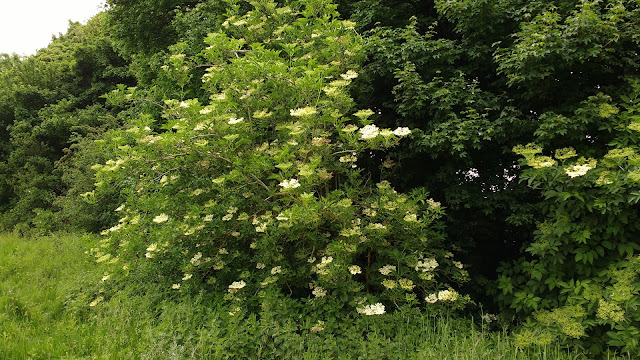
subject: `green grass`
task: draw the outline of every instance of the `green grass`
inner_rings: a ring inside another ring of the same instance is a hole
[[[90,237],[61,235],[31,239],[5,234],[0,236],[0,359],[222,359],[226,358],[343,359],[580,359],[580,355],[555,347],[542,348],[523,351],[516,349],[511,338],[503,332],[486,332],[476,328],[469,319],[445,318],[397,314],[329,321],[325,330],[318,333],[307,331],[312,323],[301,316],[266,314],[238,314],[232,317],[204,297],[176,299],[162,299],[152,291],[142,295],[123,291],[92,309],[87,305],[96,295],[91,292],[102,273],[85,252],[94,240]],[[281,308],[287,308],[289,304],[280,304]]]

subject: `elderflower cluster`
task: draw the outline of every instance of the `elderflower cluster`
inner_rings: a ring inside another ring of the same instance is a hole
[[[438,300],[441,301],[446,301],[453,302],[457,299],[459,294],[456,291],[452,290],[443,290],[438,293]]]
[[[161,223],[166,222],[169,218],[167,214],[163,213],[159,215],[155,217],[154,216],[153,222],[157,223]]]
[[[246,285],[246,283],[244,281],[240,280],[241,281],[236,281],[229,285],[228,289],[229,293],[233,293],[232,294],[245,287]]]
[[[328,257],[324,257],[321,259],[321,263],[316,265],[316,272],[321,275],[325,275],[329,273],[329,272],[327,268],[329,264],[333,261],[333,257],[329,256]]]
[[[382,281],[382,285],[386,288],[390,290],[395,288],[397,286],[397,282],[393,280],[388,279],[384,279],[386,280]]]
[[[150,258],[152,258],[156,255],[152,254],[156,251],[157,251],[157,243],[151,243],[147,249],[146,249],[147,251],[145,255],[145,257]]]
[[[412,280],[404,278],[398,280],[398,283],[402,289],[409,291],[412,290],[415,286],[415,285]]]
[[[438,301],[445,302],[455,302],[460,294],[454,290],[450,289],[447,290],[443,290],[439,291],[437,295],[434,293],[429,295],[424,299],[429,303],[434,303]]]
[[[199,266],[201,261],[200,259],[202,258],[202,254],[201,252],[197,252],[190,260],[190,263],[194,266]]]
[[[537,169],[550,167],[556,164],[556,161],[551,158],[552,157],[546,156],[535,156],[527,158],[527,164],[532,167]]]
[[[399,127],[393,131],[393,134],[399,137],[403,137],[408,135],[411,134],[411,130],[407,127]]]
[[[357,265],[353,265],[348,268],[349,272],[353,275],[361,274],[361,268]]]
[[[300,185],[299,181],[296,179],[292,179],[288,180],[284,180],[278,184],[284,189],[291,189],[299,187]]]
[[[378,303],[371,305],[367,305],[361,308],[356,308],[357,312],[360,314],[371,316],[372,315],[381,315],[385,313],[385,307],[382,303]]]
[[[355,162],[357,161],[357,157],[354,155],[346,155],[339,158],[339,162],[344,163],[351,162]]]
[[[346,73],[339,75],[345,80],[351,80],[358,77],[358,73],[352,70],[348,70]]]
[[[418,261],[415,267],[415,271],[420,272],[428,272],[433,270],[439,266],[439,264],[435,258],[428,258],[426,259],[422,259]]]
[[[374,138],[378,136],[380,132],[379,128],[375,125],[371,124],[372,125],[367,125],[360,129],[359,131],[361,135],[361,139],[365,140],[369,140]]]
[[[569,167],[565,169],[566,174],[570,177],[573,178],[585,175],[592,168],[588,166],[584,165],[575,165]]]
[[[290,115],[296,117],[305,117],[314,115],[318,112],[317,111],[315,107],[303,107],[305,108],[291,109],[290,111]]]
[[[412,222],[416,223],[418,222],[417,215],[418,214],[413,214],[409,213],[404,217],[404,221],[408,222]]]
[[[581,159],[583,164],[578,165],[578,164],[565,168],[565,172],[569,177],[573,178],[585,175],[588,171],[596,167],[597,160],[593,159],[588,160]]]
[[[324,323],[325,325],[324,321],[319,320],[315,325],[310,328],[310,331],[313,333],[317,333],[323,331],[325,328]]]
[[[388,275],[392,272],[396,271],[396,267],[392,265],[386,265],[380,268],[379,267],[379,272],[383,275],[387,276]]]
[[[312,293],[316,298],[320,298],[326,296],[327,293],[325,289],[321,287],[315,287],[312,292]]]

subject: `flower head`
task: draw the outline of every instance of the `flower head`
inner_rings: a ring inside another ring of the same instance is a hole
[[[410,214],[412,213],[405,215],[404,220],[407,222],[418,222],[417,215],[415,214]]]
[[[379,267],[379,272],[384,275],[388,275],[392,272],[396,271],[396,267],[392,265],[386,265],[380,268]]]
[[[245,287],[246,285],[246,283],[244,281],[240,280],[241,281],[236,281],[229,285],[228,288],[229,293],[233,293],[232,294]]]
[[[565,168],[565,172],[568,176],[572,178],[585,175],[588,171],[596,167],[597,163],[597,159],[591,159],[579,158],[576,165],[570,166]]]
[[[370,316],[373,315],[381,315],[385,313],[385,307],[382,303],[378,303],[371,305],[367,305],[361,308],[356,309],[359,314],[362,314]]]
[[[443,290],[439,292],[437,297],[439,301],[446,301],[453,302],[457,299],[459,294],[455,291],[450,289],[448,290]]]
[[[437,302],[438,300],[438,298],[436,294],[435,293],[428,295],[425,299],[425,301],[432,304]]]
[[[363,120],[365,120],[375,113],[371,110],[369,109],[365,109],[364,110],[360,110],[357,112],[353,115]]]
[[[388,279],[384,279],[386,280],[382,281],[382,285],[386,288],[390,290],[395,288],[397,286],[397,282],[393,280]]]
[[[311,332],[313,333],[317,333],[322,331],[325,329],[324,322],[319,320],[316,325],[312,326],[310,329]]]
[[[411,130],[407,127],[399,127],[393,131],[394,134],[399,137],[403,137],[408,135],[411,134]]]
[[[376,125],[370,124],[372,125],[367,125],[360,129],[359,131],[361,135],[361,139],[365,140],[369,140],[374,138],[378,136],[379,134],[379,129]]]
[[[317,111],[315,107],[306,107],[302,108],[292,109],[290,111],[290,115],[296,117],[305,117],[314,115],[318,112]]]
[[[280,186],[284,189],[291,189],[299,187],[300,185],[299,181],[296,179],[290,179],[288,180],[284,180],[279,183],[279,187]]]
[[[398,279],[398,283],[402,289],[410,291],[411,290],[415,287],[415,286],[412,280],[404,278],[399,280]]]
[[[419,260],[415,267],[415,271],[420,272],[426,272],[431,271],[438,267],[439,265],[436,259],[434,258],[429,258],[425,259]]]
[[[155,217],[154,216],[153,222],[157,223],[161,223],[166,222],[169,218],[169,216],[167,214],[163,213],[159,215]]]
[[[324,288],[320,287],[315,287],[312,293],[316,298],[320,298],[326,296],[326,291]]]
[[[348,70],[346,73],[339,75],[345,80],[350,80],[358,77],[358,73],[352,70]]]

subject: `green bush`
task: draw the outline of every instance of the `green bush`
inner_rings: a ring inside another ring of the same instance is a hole
[[[112,159],[94,167],[98,173],[98,187],[92,197],[116,185],[122,187],[126,201],[116,210],[122,215],[118,224],[104,231],[101,245],[93,250],[98,262],[112,264],[112,280],[133,283],[159,282],[169,292],[197,292],[202,290],[222,292],[238,311],[255,308],[281,293],[296,298],[310,298],[309,305],[325,312],[356,311],[369,315],[385,313],[385,307],[460,307],[469,299],[452,289],[467,278],[467,273],[447,249],[438,221],[444,214],[442,206],[417,189],[408,195],[397,193],[386,180],[375,183],[358,165],[358,157],[371,151],[392,147],[412,132],[407,128],[380,129],[371,122],[376,112],[367,109],[355,111],[346,88],[357,75],[363,41],[353,30],[354,23],[337,20],[335,6],[322,1],[300,1],[281,7],[271,2],[260,2],[254,10],[242,15],[233,15],[221,25],[222,31],[211,33],[205,41],[210,45],[202,54],[210,65],[202,81],[211,101],[205,105],[194,99],[173,99],[164,101],[163,120],[147,116],[129,119],[126,129],[110,132],[102,142],[112,148]],[[181,52],[170,55],[163,69],[178,82],[188,79],[190,61]],[[134,88],[115,91],[111,99],[135,99],[143,94]]]
[[[630,95],[621,97],[617,103],[605,96],[594,96],[584,103],[584,109],[576,113],[572,122],[601,122],[601,130],[608,130],[614,135],[607,154],[590,154],[597,157],[578,157],[577,151],[569,147],[556,150],[553,156],[541,155],[542,148],[534,144],[514,148],[515,152],[523,156],[522,165],[527,167],[521,178],[532,187],[541,191],[545,200],[541,203],[546,219],[538,225],[534,241],[525,248],[529,256],[502,267],[499,282],[504,304],[519,313],[532,315],[519,338],[521,347],[533,343],[548,343],[557,338],[597,356],[610,346],[634,356],[640,355],[640,259],[639,252],[640,220],[638,206],[640,199],[640,156],[637,151],[640,138],[640,85],[632,83]]]

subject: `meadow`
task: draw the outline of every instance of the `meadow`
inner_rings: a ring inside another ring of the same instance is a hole
[[[0,238],[0,359],[272,359],[582,359],[580,355],[554,345],[523,350],[517,349],[512,338],[504,330],[490,331],[487,324],[469,317],[437,316],[395,313],[374,317],[348,317],[309,331],[306,321],[290,311],[285,316],[278,316],[277,309],[256,314],[229,314],[216,303],[216,297],[205,294],[194,297],[159,298],[152,285],[143,293],[122,288],[115,296],[92,307],[93,292],[102,275],[102,270],[86,252],[96,240],[94,236],[81,236],[73,234],[58,234],[45,237],[23,237],[13,234],[2,234]]]

